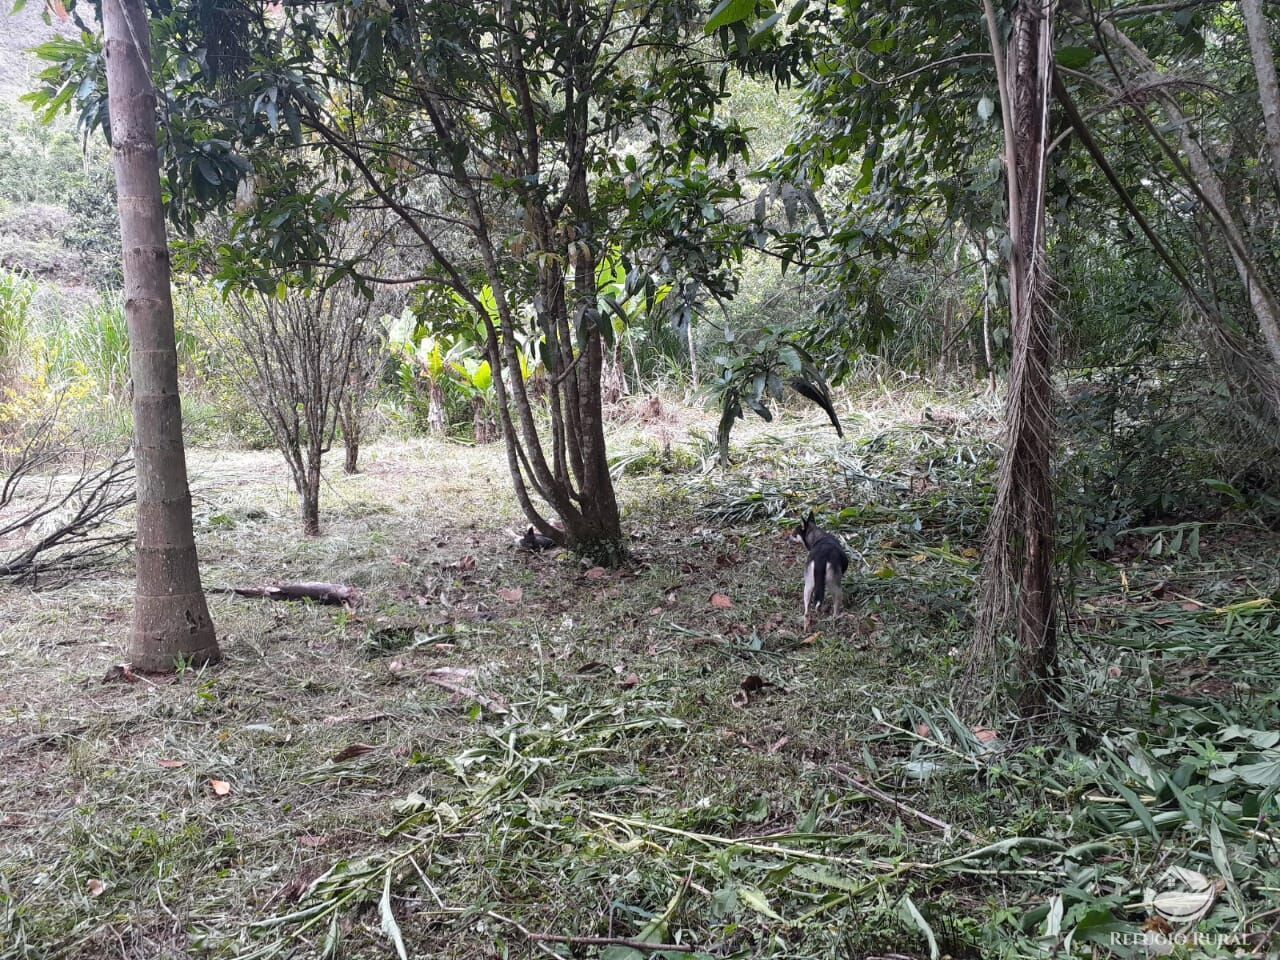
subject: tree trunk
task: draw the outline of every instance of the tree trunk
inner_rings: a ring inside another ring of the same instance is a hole
[[[991,0],[984,1],[1000,92],[1005,138],[1005,163],[1009,194],[1011,354],[1003,455],[984,559],[985,588],[972,663],[983,670],[1000,669],[998,638],[1011,626],[1018,645],[1016,682],[1022,708],[1037,712],[1047,705],[1056,671],[1057,651],[1053,587],[1054,517],[1051,460],[1054,430],[1051,373],[1053,331],[1052,313],[1046,301],[1045,219],[1044,198],[1047,161],[1048,107],[1053,62],[1052,37],[1053,3],[1023,0],[1015,7],[1007,62]]]
[[[350,476],[359,473],[358,463],[361,427],[360,420],[360,412],[349,392],[343,399],[341,409],[342,431],[345,457],[344,462],[344,472]]]
[[[298,490],[301,500],[301,513],[304,535],[310,537],[318,536],[320,532],[319,511],[322,453],[319,443],[312,441],[311,446],[307,451],[307,462],[302,484]]]
[[[447,431],[447,421],[444,390],[442,384],[436,380],[432,380],[429,385],[428,432],[436,436],[444,436]]]
[[[1247,30],[1252,59],[1258,83],[1260,102],[1271,160],[1273,177],[1280,181],[1280,84],[1278,84],[1269,25],[1259,0],[1240,0],[1240,6]]]
[[[137,475],[137,585],[129,654],[135,669],[173,670],[178,659],[197,664],[218,659],[219,651],[199,575],[183,441],[169,263],[156,142],[156,98],[150,75],[149,27],[142,0],[106,0],[102,5],[113,160],[121,225],[124,283],[124,306],[130,343],[130,364],[133,383],[134,449]]]
[[[695,392],[700,389],[700,383],[693,315],[690,314],[686,327],[686,337],[690,366],[692,387]]]
[[[359,455],[359,439],[358,434],[344,432],[344,449],[345,453],[344,472],[349,475],[354,475],[359,473],[358,459]]]

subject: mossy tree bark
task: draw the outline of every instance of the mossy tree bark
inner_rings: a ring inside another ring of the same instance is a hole
[[[134,448],[137,477],[137,585],[129,654],[135,669],[172,670],[179,659],[196,664],[218,659],[219,651],[199,575],[183,441],[169,263],[156,140],[156,99],[150,73],[149,30],[142,0],[105,0],[102,7],[113,161],[117,189],[123,251],[124,305],[130,343],[130,365],[133,384]]]

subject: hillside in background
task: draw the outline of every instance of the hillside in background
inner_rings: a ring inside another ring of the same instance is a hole
[[[83,141],[69,117],[60,117],[50,124],[43,123],[20,98],[35,87],[40,66],[30,50],[58,35],[73,36],[76,28],[69,22],[44,23],[41,4],[31,3],[18,12],[0,17],[0,267],[30,274],[54,290],[76,294],[119,284],[113,181],[106,146],[98,140]]]

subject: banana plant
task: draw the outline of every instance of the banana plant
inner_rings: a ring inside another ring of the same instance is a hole
[[[493,442],[498,436],[494,415],[496,392],[492,371],[488,361],[474,357],[465,357],[460,360],[450,362],[449,366],[455,381],[471,400],[475,440],[477,444]]]

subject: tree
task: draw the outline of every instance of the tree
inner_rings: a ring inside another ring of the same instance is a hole
[[[156,142],[156,97],[150,74],[149,28],[142,0],[105,0],[102,9],[111,141],[121,226],[125,309],[130,341],[130,366],[133,383],[134,449],[137,479],[137,585],[129,654],[135,669],[171,670],[178,659],[197,664],[218,659],[219,651],[199,575],[182,432],[169,260]]]
[[[1052,372],[1053,346],[1053,314],[1049,303],[1045,202],[1049,160],[1049,115],[1052,87],[1055,2],[1021,0],[1014,6],[1007,47],[991,0],[983,1],[997,80],[1003,128],[1009,247],[1008,268],[1012,352],[1006,399],[1003,454],[984,558],[985,591],[979,615],[975,661],[987,670],[996,661],[993,644],[1008,624],[1014,627],[1022,663],[1021,696],[1024,706],[1035,708],[1045,705],[1057,664],[1054,588],[1054,525],[1052,462],[1054,427]]]
[[[259,410],[288,465],[300,501],[303,532],[308,536],[319,535],[319,504],[323,455],[330,450],[342,418],[357,399],[351,393],[367,375],[370,302],[354,293],[349,282],[318,289],[300,284],[291,289],[286,285],[268,294],[233,295],[231,318],[234,346],[245,354],[239,363],[231,361],[247,399]],[[348,464],[354,463],[359,433],[346,437]]]

